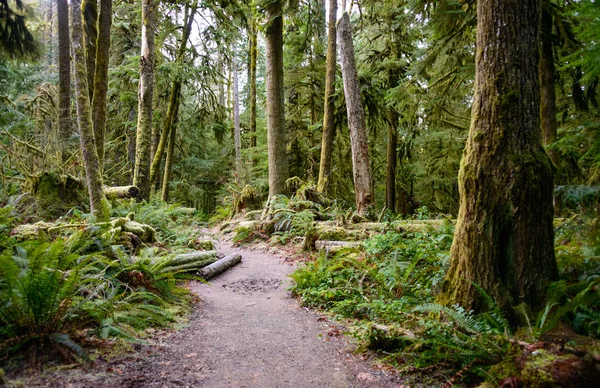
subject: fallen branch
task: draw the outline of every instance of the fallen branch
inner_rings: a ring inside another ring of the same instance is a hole
[[[228,269],[233,266],[241,262],[242,258],[240,254],[234,254],[236,253],[226,256],[212,264],[205,267],[199,271],[199,275],[206,280],[208,280],[220,274]]]

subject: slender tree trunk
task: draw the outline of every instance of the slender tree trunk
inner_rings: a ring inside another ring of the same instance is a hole
[[[167,149],[164,172],[163,177],[161,199],[162,201],[167,202],[169,198],[169,185],[171,180],[172,172],[172,168],[174,157],[177,123],[178,119],[179,103],[176,106],[175,118],[172,127],[170,131],[169,142]]]
[[[154,83],[154,55],[155,11],[155,4],[153,0],[142,0],[142,44],[140,62],[140,78],[138,98],[138,116],[136,142],[136,158],[135,162],[133,184],[140,189],[140,195],[142,199],[148,200],[150,196],[150,148],[152,128],[152,102]]]
[[[345,94],[352,152],[353,173],[356,196],[356,205],[358,214],[364,215],[367,209],[373,202],[372,178],[364,114],[360,92],[360,88],[354,54],[354,50],[352,38],[352,31],[348,14],[344,13],[338,26],[339,41],[342,65],[342,70],[344,89]]]
[[[460,208],[451,254],[451,266],[446,276],[440,301],[449,305],[457,303],[467,310],[481,311],[486,305],[476,286],[480,287],[497,302],[512,323],[517,323],[520,318],[511,307],[523,304],[535,311],[543,307],[546,287],[549,281],[557,278],[557,267],[553,246],[553,171],[551,163],[541,144],[540,120],[540,88],[538,75],[540,0],[484,0],[477,3],[477,47],[475,91],[471,127],[459,175]]]
[[[97,0],[82,0],[83,24],[84,28],[85,48],[87,75],[89,91],[89,100],[93,101],[94,82],[96,59],[96,45],[98,34],[97,23],[98,15]]]
[[[391,212],[396,213],[396,178],[397,156],[397,144],[398,134],[397,130],[398,120],[398,114],[393,107],[391,107],[389,113],[388,135],[387,144],[387,161],[386,184],[386,208]]]
[[[333,146],[333,142],[335,135],[335,120],[334,122],[335,107],[334,103],[336,66],[336,29],[337,7],[337,0],[330,0],[329,9],[328,34],[328,40],[326,66],[326,77],[324,105],[323,131],[319,173],[317,190],[322,193],[328,193],[329,179],[331,172],[331,165]]]
[[[257,29],[256,16],[253,8],[252,12],[252,16],[250,36],[250,67],[249,71],[250,75],[250,100],[249,104],[250,108],[250,130],[251,136],[250,143],[250,147],[254,148],[257,144],[256,131],[257,87],[257,56],[258,52],[257,47],[257,41],[258,33]]]
[[[58,32],[58,36],[59,84],[59,99],[58,103],[59,117],[59,144],[62,163],[68,161],[68,145],[71,134],[70,111],[70,87],[71,79],[70,50],[69,25],[68,4],[68,0],[57,0]]]
[[[166,115],[163,124],[163,130],[153,158],[150,169],[150,183],[154,184],[156,181],[166,146],[170,133],[171,128],[178,110],[179,99],[182,83],[180,76],[176,76],[173,82]],[[182,39],[175,62],[182,62],[184,58],[187,43],[191,30],[193,21],[197,8],[197,0],[191,5],[191,11],[186,13],[185,24],[182,36]]]
[[[110,44],[110,33],[112,21],[112,0],[100,0],[99,26],[98,37],[96,44],[96,60],[94,80],[94,89],[92,105],[92,116],[94,128],[94,133],[100,168],[103,170],[104,160],[104,154],[105,130],[107,110],[108,75]]]
[[[107,221],[110,216],[110,212],[109,205],[104,195],[102,188],[102,177],[94,140],[92,120],[88,90],[86,68],[86,61],[84,43],[82,32],[81,10],[79,2],[75,1],[71,3],[72,37],[72,41],[75,69],[75,79],[77,110],[77,115],[80,133],[80,140],[86,178],[89,194],[91,212],[97,221]]]
[[[235,173],[237,183],[241,182],[242,163],[241,152],[241,133],[240,124],[239,101],[238,81],[237,62],[235,58],[235,53],[232,61],[233,79],[233,89],[234,99],[233,103],[234,125],[234,137],[235,159]]]
[[[277,0],[268,4],[266,9],[267,13],[266,42],[266,69],[267,103],[268,168],[269,180],[269,197],[286,192],[285,183],[288,177],[288,164],[286,150],[287,137],[285,123],[284,92],[283,65],[283,25],[282,0]]]

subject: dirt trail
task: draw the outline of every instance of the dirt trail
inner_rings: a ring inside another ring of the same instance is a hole
[[[210,284],[193,283],[192,289],[203,300],[191,317],[189,327],[164,337],[155,345],[141,347],[138,353],[101,365],[102,370],[81,374],[72,373],[46,374],[41,381],[30,381],[28,385],[87,387],[292,387],[397,387],[398,383],[395,378],[379,370],[372,370],[368,364],[351,354],[351,349],[336,328],[313,312],[299,306],[298,301],[291,298],[286,288],[289,283],[287,276],[293,269],[292,265],[273,255],[251,250],[239,250],[224,244],[218,246],[218,252],[229,253],[237,250],[243,257],[242,263],[214,279]]]

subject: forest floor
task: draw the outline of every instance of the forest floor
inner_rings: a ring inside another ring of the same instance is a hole
[[[235,251],[243,256],[243,262],[206,284],[190,282],[191,291],[199,296],[199,302],[195,304],[187,327],[179,331],[161,332],[147,345],[135,346],[135,351],[114,357],[100,357],[85,369],[51,370],[19,380],[24,386],[65,387],[314,387],[402,387],[402,380],[390,370],[370,363],[369,356],[360,356],[353,353],[354,346],[342,333],[344,329],[331,322],[327,318],[300,306],[298,301],[292,298],[286,288],[289,283],[288,274],[294,270],[295,262],[260,248],[234,248],[225,241],[216,246],[218,252],[227,254]]]

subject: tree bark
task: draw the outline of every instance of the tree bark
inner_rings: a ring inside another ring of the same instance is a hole
[[[250,108],[250,134],[251,132],[250,147],[254,148],[257,146],[256,127],[257,91],[257,56],[258,52],[257,47],[257,39],[258,35],[255,11],[253,7],[252,12],[252,16],[250,36],[250,65],[249,69],[250,89],[250,100],[249,104]]]
[[[107,108],[108,74],[110,47],[112,16],[112,0],[100,0],[99,25],[98,37],[96,43],[96,59],[94,79],[94,88],[92,104],[92,116],[94,128],[94,133],[100,168],[103,170],[105,147],[104,148],[105,136],[105,131]]]
[[[523,304],[535,311],[543,307],[546,285],[557,277],[557,267],[553,246],[553,167],[541,144],[540,117],[540,88],[538,75],[539,43],[539,28],[541,0],[484,0],[477,3],[477,45],[475,90],[471,127],[459,174],[460,209],[451,254],[451,265],[444,282],[440,302],[448,305],[459,304],[467,310],[481,311],[487,307],[475,285],[479,286],[496,301],[511,323],[516,324],[520,319],[511,307]]]
[[[59,115],[59,144],[62,162],[65,163],[68,159],[68,145],[71,134],[70,109],[70,87],[71,79],[70,50],[69,25],[68,4],[68,0],[57,0],[58,34],[59,48],[58,52],[59,70],[59,99],[58,103]]]
[[[179,99],[181,91],[182,83],[181,77],[178,74],[173,81],[166,115],[163,124],[163,130],[153,158],[150,169],[150,183],[154,184],[158,176],[160,165],[166,146],[175,117],[178,110]],[[191,32],[192,25],[197,8],[197,0],[191,5],[191,11],[186,14],[185,24],[182,36],[182,40],[175,61],[180,63],[184,59],[187,41]]]
[[[335,109],[334,99],[335,89],[336,61],[336,29],[337,7],[337,0],[330,0],[329,9],[328,34],[328,40],[326,66],[326,76],[324,106],[324,113],[322,129],[323,132],[317,190],[322,193],[328,194],[329,178],[331,171],[331,165],[333,149],[333,142],[335,135],[335,123],[334,119]]]
[[[235,253],[224,257],[221,259],[203,268],[199,271],[199,275],[206,280],[208,280],[220,274],[226,270],[242,261],[241,255]]]
[[[288,164],[286,150],[287,137],[285,123],[283,64],[283,25],[282,0],[277,0],[268,4],[266,8],[267,13],[266,40],[266,71],[267,105],[268,166],[269,186],[269,197],[286,192],[285,183],[288,177]]]
[[[241,131],[240,124],[239,101],[238,79],[237,62],[235,58],[235,53],[233,53],[234,56],[232,61],[233,81],[233,91],[234,99],[233,103],[234,125],[234,138],[235,160],[235,174],[236,180],[239,184],[241,181],[242,166],[241,149]]]
[[[355,184],[357,214],[364,215],[367,209],[373,202],[372,178],[364,114],[361,98],[360,88],[355,60],[350,21],[348,13],[344,13],[338,26],[340,50],[342,65],[342,72],[348,119],[352,152],[354,186]]]
[[[393,213],[396,213],[396,178],[397,156],[397,144],[398,134],[397,130],[398,118],[398,114],[393,107],[390,107],[389,116],[387,147],[387,160],[386,183],[386,208]]]
[[[81,10],[79,2],[75,1],[71,5],[72,35],[72,41],[75,69],[75,79],[77,110],[77,115],[80,133],[80,140],[87,185],[90,199],[90,207],[93,215],[97,221],[108,221],[110,214],[109,205],[103,193],[102,184],[102,177],[95,145],[91,112],[88,91],[85,50],[82,32]]]
[[[552,15],[547,9],[543,9],[541,21],[541,37],[542,47],[540,59],[541,93],[541,121],[543,144],[547,146],[555,142],[557,138],[557,125],[556,116],[557,112],[556,105],[555,78],[555,70],[552,37],[552,31],[553,19]],[[557,156],[559,155],[554,151],[548,151],[553,163],[558,164]]]
[[[152,128],[152,102],[154,83],[154,58],[155,8],[155,4],[153,0],[142,0],[142,44],[140,62],[140,77],[138,97],[138,116],[136,142],[136,158],[135,162],[133,184],[139,188],[142,199],[148,200],[150,196],[150,148]]]
[[[98,34],[97,23],[98,15],[97,0],[83,0],[81,5],[82,9],[85,44],[85,49],[87,73],[87,79],[89,90],[89,100],[93,102],[95,68],[96,62],[96,45]]]

